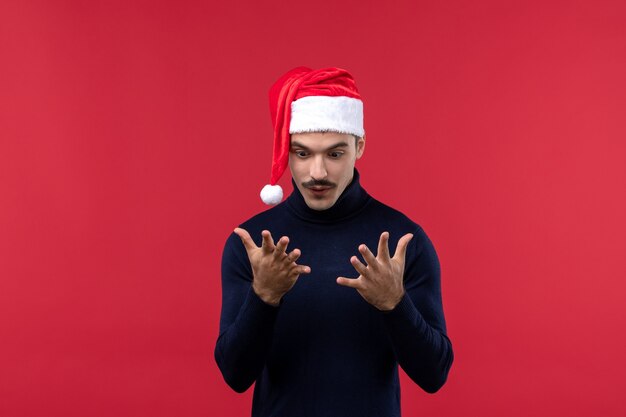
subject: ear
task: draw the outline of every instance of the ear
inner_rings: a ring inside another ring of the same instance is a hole
[[[356,144],[356,159],[360,159],[364,151],[365,147],[365,136],[364,136],[358,140]]]

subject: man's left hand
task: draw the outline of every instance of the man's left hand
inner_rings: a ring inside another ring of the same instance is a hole
[[[406,248],[413,236],[410,232],[399,239],[394,256],[390,257],[388,245],[389,233],[383,231],[379,240],[377,257],[362,243],[358,249],[365,259],[367,266],[362,263],[355,255],[351,257],[350,262],[360,275],[356,278],[337,277],[336,283],[340,285],[355,288],[364,299],[379,310],[386,311],[392,310],[401,300],[404,295],[403,279]]]

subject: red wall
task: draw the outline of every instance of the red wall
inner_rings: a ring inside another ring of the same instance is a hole
[[[447,385],[436,396],[427,395],[403,376],[404,416],[624,416],[626,403],[619,400],[626,382],[625,238],[626,234],[626,4],[622,1],[477,1],[331,2],[141,1],[3,1],[0,5],[0,411],[1,417],[78,416],[249,416],[251,391],[242,395],[229,391],[212,359],[220,311],[219,261],[224,240],[235,225],[264,208],[257,194],[269,178],[272,135],[267,102],[268,87],[281,73],[297,65],[346,67],[354,74],[365,102],[366,153],[359,164],[364,186],[374,196],[406,213],[425,228],[440,254],[445,311],[456,357]]]

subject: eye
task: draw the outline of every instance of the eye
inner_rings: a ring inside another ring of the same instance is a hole
[[[330,157],[336,159],[340,158],[343,154],[343,152],[339,151],[333,151],[329,153],[329,155]]]
[[[308,155],[307,151],[301,150],[294,150],[294,152],[298,157],[303,158],[307,156],[309,156]]]

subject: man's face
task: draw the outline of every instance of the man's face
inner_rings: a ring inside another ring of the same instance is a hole
[[[352,180],[355,162],[363,155],[365,140],[361,137],[356,144],[353,135],[331,132],[308,132],[291,134],[291,146],[289,158],[289,165],[294,180],[308,207],[315,210],[324,210],[333,206],[339,197]]]

